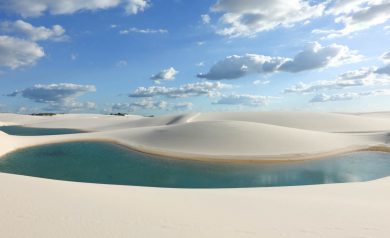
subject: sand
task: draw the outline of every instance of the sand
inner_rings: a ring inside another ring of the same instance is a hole
[[[19,148],[57,142],[61,142],[81,140],[106,140],[122,144],[136,150],[147,153],[189,159],[224,161],[241,161],[262,162],[318,158],[328,155],[348,152],[365,149],[386,147],[390,128],[390,120],[386,115],[382,118],[377,115],[374,117],[331,113],[287,112],[255,112],[251,113],[194,113],[181,115],[154,117],[155,118],[135,116],[124,117],[101,115],[59,115],[52,117],[44,117],[22,116],[10,114],[0,114],[0,125],[20,125],[32,127],[59,128],[69,128],[87,130],[91,133],[33,137],[23,137],[0,134],[0,141],[8,141],[0,148],[0,156]]]
[[[390,219],[390,177],[368,182],[273,188],[230,189],[170,189],[78,183],[44,179],[0,173],[0,227],[1,237],[210,237],[388,237],[390,230],[388,223]],[[389,148],[390,119],[387,113],[364,114],[268,112],[252,113],[197,113],[175,116],[144,118],[137,116],[122,117],[95,115],[60,115],[52,117],[34,117],[0,113],[0,125],[20,125],[38,127],[83,129],[91,132],[80,134],[31,137],[13,136],[0,132],[0,155],[20,148],[48,143],[81,140],[108,140],[126,145],[141,151],[166,155],[179,155],[186,159],[207,159],[237,161],[248,160],[259,162],[297,158],[304,159],[314,159],[325,155],[369,148]]]

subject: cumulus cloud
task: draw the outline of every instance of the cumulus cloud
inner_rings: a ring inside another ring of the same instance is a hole
[[[268,80],[256,80],[252,83],[255,85],[266,85],[270,83],[270,81]]]
[[[381,58],[382,60],[386,62],[389,61],[390,61],[390,52],[387,52],[383,54]]]
[[[18,20],[14,22],[6,21],[1,23],[0,28],[3,32],[12,33],[19,33],[23,35],[32,41],[49,40],[54,40],[58,41],[66,39],[65,30],[61,25],[55,25],[51,28],[47,28],[42,26],[36,27],[27,22],[22,20]]]
[[[335,0],[328,2],[330,3],[326,11],[327,14],[331,14],[335,15],[346,14],[355,12],[359,10],[361,10],[361,6],[365,3],[369,1],[366,0]]]
[[[322,46],[317,41],[309,44],[293,58],[264,56],[265,55],[248,54],[241,56],[235,55],[229,56],[212,66],[208,73],[202,73],[197,75],[197,77],[213,80],[228,79],[236,79],[251,74],[269,73],[281,71],[290,72],[294,73],[298,72],[326,67],[336,66],[345,63],[353,62],[359,60],[360,56],[346,46],[334,44],[327,46]]]
[[[318,42],[314,42],[307,45],[304,50],[299,53],[291,60],[286,61],[283,65],[280,66],[280,71],[297,72],[314,69],[326,67],[331,66],[335,66],[346,63],[359,61],[360,57],[356,52],[350,50],[347,46],[334,44],[327,46],[321,46]]]
[[[390,77],[386,76],[378,75],[378,70],[375,68],[363,68],[361,69],[347,72],[339,76],[334,80],[322,80],[307,84],[301,82],[288,88],[284,90],[284,93],[309,93],[326,90],[342,89],[344,88],[362,86],[375,86],[390,85]]]
[[[376,68],[364,68],[357,70],[349,71],[339,76],[334,80],[322,80],[307,84],[301,82],[288,88],[283,91],[286,93],[310,93],[318,91],[325,90],[341,89],[349,87],[366,86],[375,86],[390,85],[390,77],[381,75],[378,75]]]
[[[41,15],[47,12],[53,15],[67,14],[71,14],[76,12],[85,11],[91,11],[102,10],[120,6],[123,5],[127,14],[136,14],[143,11],[150,6],[150,1],[146,0],[74,0],[70,1],[66,0],[55,0],[57,1],[49,0],[2,0],[0,3],[0,10],[13,12],[19,14],[24,17],[36,17]]]
[[[185,110],[189,110],[192,108],[193,104],[189,102],[171,103],[161,100],[156,100],[152,98],[144,98],[144,99],[128,103],[116,103],[111,106],[111,110],[109,111],[122,112],[133,112],[139,110],[147,110],[145,109],[153,110],[178,111]]]
[[[390,64],[386,65],[376,70],[376,73],[384,75],[389,75],[390,77]]]
[[[151,79],[158,83],[161,81],[169,81],[174,79],[175,77],[179,72],[172,67],[170,67],[170,68],[162,70],[158,73],[154,75],[149,79]]]
[[[125,1],[124,1],[126,5],[125,4],[125,9],[128,14],[132,14],[134,15],[140,12],[146,11],[144,10],[149,7],[150,7],[150,1],[148,0],[127,0]]]
[[[205,95],[210,97],[219,95],[218,90],[231,88],[232,86],[228,84],[224,84],[219,82],[198,82],[194,83],[191,83],[176,87],[152,86],[150,87],[138,87],[133,93],[129,94],[129,97],[151,97],[160,96],[170,98],[186,98],[190,97],[203,96]]]
[[[210,16],[207,14],[203,14],[202,16],[201,14],[202,23],[205,24],[209,24],[211,20]]]
[[[89,92],[95,92],[96,90],[95,86],[91,85],[82,85],[67,83],[62,83],[58,84],[50,84],[46,85],[38,84],[20,91],[18,90],[11,93],[6,96],[14,97],[18,95],[38,103],[44,103],[48,105],[47,110],[54,111],[61,111],[87,109],[93,109],[96,105],[92,102],[80,102],[76,101],[77,98]]]
[[[13,37],[7,36],[0,36],[0,66],[7,67],[14,69],[24,66],[33,65],[41,58],[45,55],[43,48],[34,42],[29,41]]]
[[[338,94],[329,95],[327,94],[319,94],[312,98],[310,102],[315,103],[325,102],[336,101],[346,101],[368,96],[389,96],[390,94],[390,90],[386,89],[382,89],[384,90],[378,90],[363,92],[350,92]]]
[[[44,49],[35,42],[37,41],[49,40],[58,41],[66,40],[65,30],[59,25],[55,25],[51,28],[47,28],[42,26],[35,27],[29,23],[22,20],[18,20],[13,22],[9,21],[0,22],[0,31],[12,35],[4,35],[0,36],[0,66],[8,67],[14,69],[24,66],[32,65],[45,55]]]
[[[134,111],[142,109],[166,109],[168,106],[168,102],[164,101],[156,101],[151,98],[148,98],[129,103],[117,103],[112,105],[112,110],[115,111]]]
[[[189,102],[184,102],[180,103],[176,103],[173,107],[174,110],[191,110],[193,106],[193,103]]]
[[[279,57],[273,57],[261,55],[251,54],[246,54],[242,56],[236,55],[229,56],[212,66],[208,73],[201,73],[196,76],[199,78],[203,78],[211,80],[230,79],[236,79],[244,76],[249,74],[260,73],[266,73],[275,72],[282,64],[288,60],[287,58]]]
[[[158,33],[163,34],[168,33],[168,30],[164,29],[148,29],[150,28],[141,29],[133,27],[128,29],[119,31],[119,35],[120,34],[124,35],[132,33],[150,34],[154,34]]]
[[[355,32],[367,29],[373,26],[382,24],[386,22],[390,19],[390,1],[386,0],[348,0],[350,1],[342,0],[334,0],[336,1],[331,1],[325,13],[336,16],[335,22],[340,24],[344,27],[342,29],[334,30],[315,30],[314,33],[319,33],[326,34],[327,38],[331,38],[343,36],[348,35]]]
[[[233,94],[229,95],[222,95],[220,99],[218,101],[214,102],[214,104],[235,105],[239,105],[250,106],[254,107],[263,106],[269,103],[274,97],[264,96],[255,95],[241,94]]]
[[[48,106],[43,108],[43,110],[48,111],[64,112],[73,111],[86,111],[96,109],[97,107],[96,103],[88,101],[88,102],[68,101],[63,101],[65,102],[57,103],[52,103],[48,104]]]
[[[236,36],[250,36],[260,32],[267,31],[279,27],[289,27],[297,23],[306,21],[312,18],[318,17],[322,15],[325,7],[324,3],[311,5],[308,1],[294,0],[285,1],[283,0],[274,0],[270,1],[258,0],[241,1],[229,0],[218,0],[215,5],[212,6],[212,11],[224,13],[219,20],[221,25],[216,32],[219,34],[235,37]]]

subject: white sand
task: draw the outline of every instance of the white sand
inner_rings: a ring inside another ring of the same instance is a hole
[[[173,116],[166,116],[151,118],[144,118],[137,116],[122,117],[98,115],[61,115],[50,117],[19,116],[10,114],[0,114],[0,123],[36,127],[59,128],[72,128],[92,131],[92,133],[68,135],[29,137],[24,137],[0,135],[0,141],[4,140],[9,144],[0,147],[0,155],[7,153],[17,148],[54,142],[91,139],[100,140],[110,140],[144,152],[183,158],[220,160],[244,160],[257,161],[314,158],[326,155],[369,148],[375,146],[386,146],[390,129],[390,120],[386,117],[381,118],[364,116],[326,113],[260,112],[255,113],[202,113]]]
[[[388,237],[390,233],[390,178],[369,182],[295,187],[239,189],[218,189],[202,190],[149,188],[76,183],[42,179],[0,173],[0,237],[211,237]],[[294,113],[282,112],[272,113],[261,112],[257,113],[225,113],[193,114],[152,118],[103,116],[99,115],[61,115],[53,117],[35,117],[6,114],[0,114],[0,125],[19,125],[56,128],[77,128],[94,132],[82,134],[31,137],[11,136],[0,132],[0,155],[19,148],[47,143],[89,139],[111,140],[142,151],[202,159],[248,159],[260,161],[272,159],[312,158],[323,155],[377,146],[389,146],[390,119],[387,113],[355,115],[323,113]]]

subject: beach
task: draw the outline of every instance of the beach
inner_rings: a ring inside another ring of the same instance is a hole
[[[390,196],[390,181],[388,177],[373,181],[352,183],[266,188],[206,189],[179,189],[93,184],[61,181],[0,173],[0,205],[0,226],[3,237],[242,237],[388,237],[390,229],[386,221],[390,220],[390,207],[388,203]],[[193,113],[180,115],[151,117],[74,114],[44,117],[10,114],[0,114],[0,125],[17,125],[41,128],[64,128],[84,130],[88,133],[44,136],[13,136],[0,132],[0,156],[25,147],[56,143],[90,140],[107,141],[121,144],[138,151],[183,159],[210,160],[222,162],[251,162],[258,163],[321,158],[325,156],[361,150],[388,150],[389,144],[390,118],[388,112],[346,114],[341,113],[289,112],[258,112],[238,113]]]

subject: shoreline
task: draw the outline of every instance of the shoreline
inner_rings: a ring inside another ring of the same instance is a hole
[[[55,117],[36,117],[24,115],[8,114],[0,114],[0,124],[17,125],[27,128],[60,129],[71,129],[80,131],[80,133],[36,136],[19,136],[0,133],[0,140],[2,144],[0,151],[0,156],[28,147],[57,143],[84,141],[96,141],[114,143],[125,147],[130,150],[154,156],[172,159],[199,161],[217,163],[278,163],[318,159],[360,151],[373,151],[390,152],[390,124],[387,118],[375,118],[360,116],[331,113],[269,112],[248,113],[197,113],[149,118],[129,117],[114,117],[102,115],[59,115]]]
[[[315,160],[326,159],[330,157],[359,152],[379,152],[390,153],[390,146],[365,146],[346,148],[331,151],[307,154],[263,155],[215,155],[197,154],[163,150],[142,146],[136,146],[121,142],[114,139],[102,139],[98,138],[92,139],[82,139],[78,138],[72,139],[67,138],[62,141],[48,142],[40,144],[19,147],[6,153],[0,155],[0,160],[4,156],[22,150],[30,148],[55,144],[86,142],[93,142],[108,143],[123,147],[131,151],[151,156],[157,159],[182,160],[188,161],[214,163],[239,164],[269,164],[278,163],[301,162],[309,160]]]

